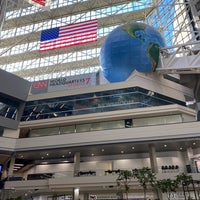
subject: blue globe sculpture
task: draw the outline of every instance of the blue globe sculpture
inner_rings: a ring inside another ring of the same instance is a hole
[[[131,23],[125,24],[114,29],[107,37],[104,43],[101,48],[100,55],[100,64],[102,68],[102,72],[105,78],[110,82],[119,82],[124,81],[131,75],[134,70],[145,73],[155,71],[158,64],[159,56],[159,48],[165,46],[164,40],[158,31],[152,27],[146,24],[133,22]]]

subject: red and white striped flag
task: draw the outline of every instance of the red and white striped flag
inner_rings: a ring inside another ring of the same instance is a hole
[[[51,0],[25,0],[31,4],[36,6],[39,7],[46,9],[50,9]]]
[[[53,28],[51,29],[45,30],[41,32],[40,49],[41,53],[43,51],[53,50],[61,48],[64,48],[77,45],[84,44],[97,41],[97,21],[96,19],[94,20],[90,20],[88,21],[71,24],[65,26]]]

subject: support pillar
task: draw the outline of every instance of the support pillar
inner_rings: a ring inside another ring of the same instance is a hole
[[[78,176],[78,172],[80,171],[80,152],[76,152],[74,156],[74,176]]]
[[[200,121],[200,102],[197,102],[195,107],[196,113],[196,120],[199,121]]]
[[[73,200],[79,200],[79,188],[74,188],[73,191]]]
[[[150,161],[152,172],[157,173],[158,173],[158,167],[157,163],[156,154],[155,145],[151,144],[149,146],[149,153]]]
[[[195,162],[193,159],[193,150],[190,146],[190,148],[187,148],[186,153],[186,161],[187,159],[186,167],[186,171],[189,173],[196,173],[197,172]]]
[[[153,173],[158,173],[158,166],[156,156],[156,152],[155,145],[153,144],[149,144],[149,153],[150,161],[151,169]],[[163,198],[163,196],[160,190],[156,189],[154,194],[156,195],[158,199],[162,200]]]
[[[10,162],[9,168],[8,171],[8,177],[11,176],[13,176],[13,173],[15,161],[15,155],[12,155]]]

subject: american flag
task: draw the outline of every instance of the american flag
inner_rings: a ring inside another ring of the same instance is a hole
[[[32,4],[39,7],[46,8],[50,8],[51,0],[25,0],[28,2],[31,4]]]
[[[94,20],[90,20],[88,21],[71,24],[64,26],[59,27],[46,30],[45,30],[41,32],[40,49],[41,53],[43,51],[53,50],[61,48],[64,48],[76,45],[84,44],[97,41],[97,21],[96,19]]]

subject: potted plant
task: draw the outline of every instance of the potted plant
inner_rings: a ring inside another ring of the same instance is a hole
[[[162,193],[166,193],[167,194],[167,198],[170,200],[173,195],[172,194],[176,192],[180,184],[185,185],[187,185],[192,179],[192,177],[191,176],[184,173],[180,173],[182,174],[177,175],[174,180],[170,179],[169,178],[156,181],[156,187],[160,189]]]
[[[123,186],[124,190],[125,188],[126,200],[128,200],[128,193],[130,189],[130,184],[133,176],[132,171],[126,170],[120,170],[117,180],[117,184],[120,190]]]
[[[156,181],[156,177],[155,173],[152,172],[150,168],[146,167],[144,167],[140,169],[134,169],[132,173],[133,173],[133,177],[138,180],[139,184],[143,187],[144,197],[145,200],[147,199],[146,190],[147,192],[147,186],[150,185],[153,187],[154,187]]]
[[[176,179],[174,180],[167,178],[168,179],[164,179],[156,181],[156,184],[154,185],[158,186],[156,187],[160,189],[162,193],[166,193],[167,194],[167,198],[170,200],[172,196],[173,192],[174,194],[178,188],[179,183]]]

